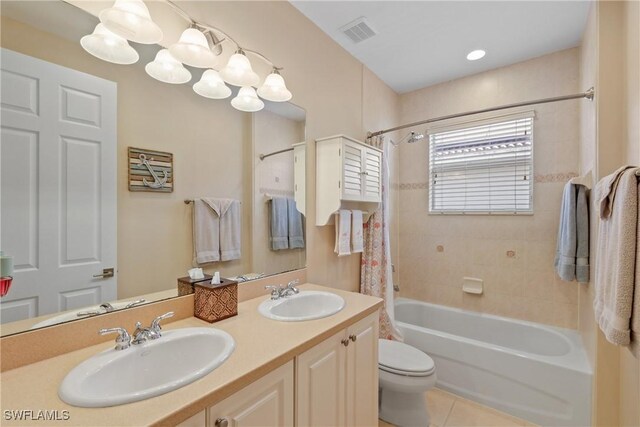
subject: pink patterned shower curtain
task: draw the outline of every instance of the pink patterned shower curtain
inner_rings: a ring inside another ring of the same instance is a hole
[[[389,184],[388,153],[389,147],[382,137],[374,141],[373,145],[383,149],[382,164],[382,186],[381,203],[379,207],[370,217],[368,221],[364,226],[364,250],[361,261],[361,276],[360,293],[378,297],[384,299],[384,305],[380,313],[380,338],[402,340],[402,334],[395,326],[393,320],[393,290],[389,225],[389,202],[388,198]]]

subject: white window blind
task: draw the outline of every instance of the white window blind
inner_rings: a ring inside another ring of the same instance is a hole
[[[527,116],[490,123],[465,127],[457,127],[452,130],[436,131],[429,134],[430,154],[429,166],[430,176],[429,192],[431,213],[482,213],[486,214],[499,213],[507,214],[532,213],[533,174],[533,116]]]

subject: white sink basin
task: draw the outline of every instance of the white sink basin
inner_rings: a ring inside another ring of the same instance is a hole
[[[132,345],[127,349],[119,351],[112,349],[102,352],[86,360],[70,371],[61,384],[59,390],[59,397],[70,405],[84,407],[108,407],[142,400],[160,395],[182,387],[206,375],[222,364],[231,355],[235,348],[235,342],[231,335],[223,331],[211,328],[184,328],[164,332],[160,338],[140,345]]]
[[[303,321],[317,319],[327,317],[336,314],[344,308],[345,302],[343,298],[338,295],[332,293],[320,291],[301,291],[297,294],[275,300],[268,299],[262,302],[258,308],[259,312],[264,316],[273,320],[286,321]]]

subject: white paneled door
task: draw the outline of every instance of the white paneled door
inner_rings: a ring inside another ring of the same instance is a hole
[[[116,106],[117,87],[115,83],[8,50],[1,49],[0,226],[0,249],[15,258],[14,280],[10,291],[0,302],[0,316],[3,323],[86,306],[116,299],[116,277],[94,277],[107,269],[116,269]]]

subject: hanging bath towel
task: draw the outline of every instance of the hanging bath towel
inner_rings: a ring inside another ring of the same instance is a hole
[[[270,222],[270,246],[273,251],[280,250],[289,249],[289,241],[288,206],[287,199],[282,197],[273,197],[270,203],[270,214],[269,218]]]
[[[304,242],[302,214],[297,209],[295,200],[288,197],[287,202],[288,230],[289,249],[304,248],[305,246]]]
[[[241,258],[241,217],[240,202],[232,199],[202,198],[200,201],[214,213],[207,213],[208,217],[213,220],[210,225],[211,230],[203,230],[204,233],[211,233],[209,237],[205,236],[200,236],[198,230],[196,230],[196,239],[203,239],[208,242],[214,250],[208,252],[216,252],[216,237],[217,239],[217,256],[212,253],[201,259],[211,259],[201,262],[196,251],[196,260],[200,263],[216,261],[227,261]],[[201,211],[202,208],[196,208],[196,214]],[[202,205],[196,204],[197,207]]]
[[[351,244],[351,212],[348,210],[341,210],[335,214],[335,228],[336,234],[335,239],[336,239],[334,251],[339,256],[345,256],[351,254],[350,248]]]
[[[364,249],[363,238],[363,215],[362,211],[358,210],[352,210],[352,224],[351,243],[352,253],[362,253]]]

